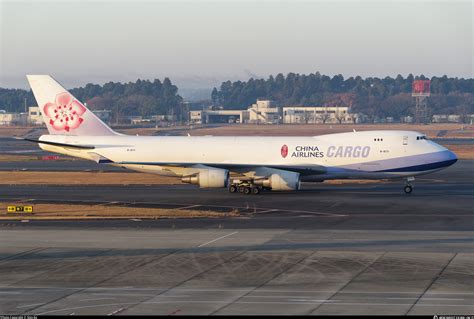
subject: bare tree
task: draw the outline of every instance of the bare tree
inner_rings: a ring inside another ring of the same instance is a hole
[[[319,114],[319,118],[322,122],[324,125],[330,117],[330,114],[328,112],[324,112]]]
[[[339,123],[339,124],[343,124],[342,123],[345,118],[345,113],[341,112],[336,112],[335,115],[335,117]]]

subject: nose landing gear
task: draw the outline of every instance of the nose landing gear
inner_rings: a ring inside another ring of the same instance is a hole
[[[406,180],[406,184],[404,188],[404,192],[407,194],[409,194],[413,191],[413,187],[410,182],[414,181],[416,179],[413,177],[408,177]]]

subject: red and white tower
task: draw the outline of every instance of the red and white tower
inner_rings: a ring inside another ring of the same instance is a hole
[[[424,123],[428,122],[428,98],[430,95],[430,80],[414,80],[412,84],[412,95],[415,99],[415,123]]]

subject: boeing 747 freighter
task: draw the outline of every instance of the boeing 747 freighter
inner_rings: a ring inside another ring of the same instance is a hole
[[[259,194],[262,190],[283,191],[299,190],[301,182],[318,182],[334,179],[406,179],[404,193],[412,193],[412,183],[415,176],[440,170],[453,164],[458,160],[454,153],[430,140],[423,134],[417,132],[384,130],[342,133],[308,137],[269,137],[251,136],[247,137],[181,136],[130,136],[117,133],[104,123],[49,75],[27,75],[28,80],[40,108],[49,133],[41,136],[38,140],[26,139],[38,143],[43,150],[95,161],[101,164],[109,164],[141,172],[180,177],[184,183],[195,184],[202,188],[226,188],[232,193]]]

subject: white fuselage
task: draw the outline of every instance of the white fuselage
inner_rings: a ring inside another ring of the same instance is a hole
[[[40,144],[43,149],[73,156],[104,162],[138,171],[154,173],[163,175],[186,176],[198,171],[204,167],[222,167],[247,176],[266,176],[276,170],[298,170],[303,181],[317,181],[329,179],[352,178],[366,178],[370,179],[412,176],[431,172],[452,165],[457,159],[454,153],[439,145],[426,139],[422,133],[407,131],[364,131],[356,132],[332,134],[310,137],[265,137],[253,136],[245,137],[183,136],[84,136],[44,135],[39,140],[69,144],[92,145],[96,148],[90,150],[66,148],[52,145]]]

